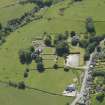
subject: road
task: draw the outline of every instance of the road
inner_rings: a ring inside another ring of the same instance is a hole
[[[92,61],[92,53],[89,60],[86,64],[85,69],[84,76],[82,84],[80,93],[78,94],[74,100],[70,105],[76,105],[76,104],[80,99],[83,95],[86,88],[86,83],[88,75],[88,72],[90,68],[90,65]]]

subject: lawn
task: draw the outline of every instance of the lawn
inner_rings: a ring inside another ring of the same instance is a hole
[[[4,5],[2,4],[6,5],[9,4],[7,5],[11,4],[11,1],[15,1],[16,0],[5,1],[7,0],[2,1],[4,0],[0,0],[0,15],[0,21],[3,25],[6,24],[7,21],[15,18],[19,18],[21,16],[26,12],[30,11],[34,6],[35,8],[35,4],[25,4],[24,6],[19,4],[16,2],[14,2],[14,5],[8,6],[6,7],[1,7],[2,6]]]
[[[85,27],[84,29],[85,24],[85,20],[88,16],[92,16],[95,21],[100,20],[104,20],[105,14],[101,11],[105,11],[104,8],[105,5],[104,0],[101,1],[97,0],[84,0],[83,2],[79,3],[75,3],[65,10],[64,15],[65,16],[60,16],[58,12],[59,12],[59,9],[63,6],[65,7],[68,3],[68,0],[63,5],[63,2],[56,5],[48,9],[47,10],[44,15],[44,18],[36,21],[34,21],[12,33],[11,34],[11,35],[7,37],[6,42],[1,46],[0,47],[0,80],[8,81],[9,80],[18,82],[23,80],[29,85],[35,88],[36,88],[51,92],[56,92],[60,94],[64,90],[67,85],[73,82],[73,78],[78,77],[80,76],[81,72],[82,71],[76,70],[71,70],[68,72],[64,72],[64,70],[62,69],[55,70],[53,69],[48,69],[44,71],[46,72],[40,73],[35,70],[31,70],[29,73],[29,77],[26,79],[23,78],[23,74],[26,67],[26,65],[21,65],[19,61],[18,54],[19,50],[23,48],[27,48],[27,47],[31,46],[32,40],[34,38],[39,36],[40,34],[41,36],[44,31],[51,33],[52,32],[56,33],[57,32],[63,32],[67,30],[70,31],[74,30],[78,32],[78,33],[85,32]],[[28,90],[24,91],[16,90],[12,88],[1,88],[0,91],[0,104],[3,105],[33,105],[36,103],[40,105],[65,105],[66,102],[71,102],[72,98],[54,96],[50,96],[45,94],[35,92]],[[0,21],[3,23],[10,19],[18,17],[26,11],[31,9],[34,5],[29,4],[22,6],[16,4],[14,7],[1,8],[0,13]],[[98,34],[101,34],[105,32],[103,28],[104,26],[105,28],[105,23],[103,22],[96,22],[95,24],[97,31]],[[45,67],[53,65],[52,61],[45,61]],[[31,69],[35,69],[36,67],[34,61],[31,66],[30,64],[29,67]],[[49,17],[53,18],[49,21],[48,22],[48,17]],[[64,64],[62,60],[60,60],[60,64]],[[5,97],[8,97],[7,101],[5,101]],[[96,105],[98,104],[94,104],[92,105]],[[49,52],[49,50],[46,51]],[[82,50],[81,48],[80,51]]]
[[[0,85],[0,105],[67,105],[65,104],[73,100],[73,98],[70,99],[70,98],[62,96],[57,96],[51,95],[41,92],[40,92],[33,90],[26,90],[24,91],[12,88],[6,87],[4,87]]]

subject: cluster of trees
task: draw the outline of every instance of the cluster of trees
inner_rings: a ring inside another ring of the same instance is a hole
[[[55,35],[55,36],[53,41],[51,35],[46,34],[48,33],[44,34],[44,44],[47,46],[51,46],[49,47],[54,46],[56,50],[55,54],[56,53],[58,56],[62,56],[69,53],[69,46],[67,42],[67,40],[69,36],[69,32],[67,31],[66,30],[64,34],[59,33]]]
[[[40,8],[42,8],[46,6],[50,6],[55,3],[62,1],[65,1],[63,0],[19,0],[17,1],[21,4],[29,3],[33,3],[37,4]]]
[[[18,28],[21,27],[34,20],[40,19],[43,17],[39,15],[40,16],[37,16],[33,15],[41,9],[37,7],[34,7],[31,11],[24,13],[21,17],[13,19],[8,21],[5,27],[3,27],[3,26],[0,22],[0,45],[5,42],[5,37],[9,35],[10,33],[14,31]]]
[[[69,52],[69,46],[67,42],[68,36],[68,32],[63,33],[65,34],[57,34],[54,39],[54,45],[56,50],[56,54],[59,56],[64,56],[65,54],[69,54],[70,50]]]
[[[43,72],[45,70],[42,57],[38,56],[37,56],[35,60],[37,64],[37,69],[39,72]]]
[[[100,76],[101,76],[105,77],[105,71],[100,70],[98,71],[99,70],[93,72],[93,77]]]
[[[20,89],[25,89],[26,87],[25,83],[22,81],[18,83],[16,83],[9,81],[9,86]]]
[[[99,93],[96,95],[96,99],[100,102],[102,102],[104,100],[105,94],[103,93]]]
[[[23,50],[22,48],[19,52],[19,58],[21,63],[24,64],[30,64],[32,61],[31,54],[32,52],[28,49]]]
[[[10,20],[7,22],[7,27],[11,29],[13,31],[20,27],[21,27],[34,20],[36,20],[42,18],[42,16],[35,16],[34,14],[40,10],[38,7],[34,7],[31,11],[24,13],[21,17]]]

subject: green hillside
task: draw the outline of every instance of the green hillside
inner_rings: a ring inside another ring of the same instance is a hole
[[[105,0],[84,0],[81,2],[76,2],[72,4],[70,4],[71,0],[64,0],[64,1],[47,8],[48,9],[43,9],[37,14],[42,14],[43,18],[39,20],[35,20],[24,26],[11,33],[6,39],[6,42],[1,46],[0,47],[0,80],[7,81],[11,80],[12,81],[17,82],[21,81],[25,81],[25,83],[33,87],[51,92],[57,93],[61,94],[65,88],[68,84],[72,83],[74,78],[80,75],[82,71],[76,70],[77,71],[71,70],[68,72],[64,72],[63,68],[56,71],[51,69],[50,69],[41,74],[34,70],[31,70],[29,74],[29,78],[25,79],[23,78],[24,71],[27,66],[27,65],[22,65],[19,61],[19,57],[18,53],[20,49],[28,48],[32,44],[32,40],[37,37],[41,36],[43,32],[54,33],[65,32],[67,29],[70,33],[73,30],[77,32],[78,33],[82,33],[86,32],[85,25],[85,21],[87,17],[92,17],[94,21],[96,29],[97,35],[104,34],[105,32],[105,13],[104,15],[105,7]],[[72,97],[56,96],[50,95],[32,90],[20,90],[7,87],[1,87],[0,85],[0,105],[53,105],[66,105],[67,102],[71,102],[72,101]],[[32,9],[35,5],[36,4],[29,4],[21,5],[16,3],[15,5],[9,7],[5,7],[2,5],[8,5],[15,1],[13,0],[0,0],[0,22],[4,24],[9,20],[19,17],[26,12]],[[33,61],[32,65],[28,65],[29,69],[35,69],[36,65]],[[63,12],[63,16],[62,14],[61,16],[60,9],[65,8]],[[61,64],[63,64],[63,60],[60,60]],[[53,62],[48,62],[47,66]],[[105,100],[104,102],[100,105],[105,105]],[[83,34],[80,34],[81,38]],[[93,105],[97,105],[99,104],[91,104]],[[52,37],[54,36],[52,33]],[[96,102],[92,101],[95,103],[98,103]]]

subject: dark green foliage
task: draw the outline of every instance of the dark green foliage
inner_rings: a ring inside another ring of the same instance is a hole
[[[38,62],[37,65],[37,69],[39,72],[43,72],[44,70],[44,66],[42,62]]]
[[[33,46],[32,46],[29,48],[30,52],[34,52],[35,50]]]
[[[83,39],[79,41],[79,46],[83,48],[86,48],[88,45],[88,40],[84,39]]]
[[[18,88],[21,89],[25,89],[26,87],[25,83],[23,81],[18,83]]]
[[[63,41],[59,41],[56,45],[56,54],[59,56],[63,56],[64,54],[68,54],[69,52],[69,46],[67,42]]]
[[[93,19],[90,17],[89,16],[86,20],[86,28],[87,32],[91,33],[95,33],[95,29]]]
[[[99,46],[97,46],[96,50],[98,51],[96,52],[101,52],[101,47]]]
[[[77,36],[73,36],[72,39],[71,43],[74,47],[75,46],[79,43],[79,37]]]
[[[43,59],[41,58],[43,57],[37,56],[35,60],[36,62],[37,63],[42,62]]]
[[[53,67],[54,69],[58,69],[58,65],[56,64],[54,64]]]
[[[84,61],[88,61],[90,57],[90,53],[88,52],[86,52],[84,56]]]
[[[44,44],[47,46],[51,46],[52,44],[52,39],[50,35],[46,35],[44,39]]]
[[[102,76],[105,77],[105,71],[99,70],[101,71],[94,71],[93,74],[94,77],[98,76]]]
[[[76,34],[76,32],[75,31],[71,31],[70,35],[71,33],[71,37],[75,36]]]
[[[0,31],[2,28],[2,24],[0,22]]]
[[[66,66],[64,68],[65,73],[66,71],[67,73],[70,69],[70,67]]]
[[[24,72],[24,78],[27,78],[28,76],[28,72]]]
[[[102,102],[104,100],[105,94],[103,93],[98,93],[96,97],[96,99],[100,102]]]
[[[24,50],[20,50],[19,53],[19,59],[22,64],[25,64],[26,60],[25,54]]]
[[[19,53],[19,58],[21,63],[24,64],[30,64],[32,62],[31,53],[29,50],[30,49],[26,50],[20,50]]]
[[[86,51],[90,53],[92,53],[95,49],[97,45],[97,43],[95,42],[91,43],[90,43],[87,48]]]
[[[54,39],[54,43],[55,45],[60,41],[68,40],[66,39],[69,37],[65,34],[57,34]]]

